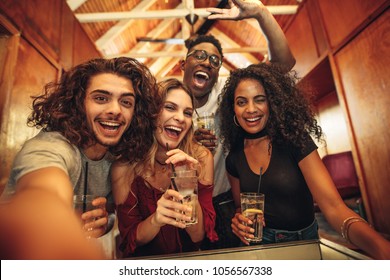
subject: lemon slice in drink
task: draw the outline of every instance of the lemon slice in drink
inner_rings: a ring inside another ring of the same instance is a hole
[[[245,210],[242,214],[245,216],[247,216],[249,214],[263,214],[263,211],[259,209],[253,208],[249,208]]]
[[[203,121],[199,121],[199,119],[197,123],[198,128],[203,128],[204,130],[205,127],[205,123]]]

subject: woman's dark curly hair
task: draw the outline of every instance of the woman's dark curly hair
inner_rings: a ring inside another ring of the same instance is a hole
[[[97,58],[76,66],[63,74],[58,84],[53,82],[46,85],[42,95],[33,97],[33,111],[28,120],[28,125],[43,129],[46,131],[55,131],[59,132],[73,144],[79,147],[83,148],[96,142],[93,132],[88,128],[84,104],[87,89],[89,85],[91,78],[99,74],[108,73],[131,80],[136,94],[136,101],[134,113],[129,129],[124,133],[120,142],[114,147],[110,147],[110,151],[115,155],[120,155],[130,161],[142,159],[150,147],[153,141],[153,132],[155,128],[155,121],[161,101],[157,94],[157,84],[155,79],[146,66],[132,58],[122,57],[110,59]]]
[[[251,65],[246,68],[232,71],[221,93],[219,106],[217,112],[220,119],[220,135],[223,145],[224,150],[228,152],[234,148],[238,141],[242,141],[244,130],[233,123],[234,111],[234,96],[236,88],[241,81],[247,79],[252,79],[261,83],[264,88],[269,106],[270,115],[266,127],[269,136],[272,143],[287,144],[292,145],[302,150],[305,149],[305,140],[308,134],[313,135],[317,140],[322,142],[322,130],[315,118],[315,113],[309,101],[309,99],[296,85],[296,72],[284,73],[282,69],[275,65],[263,64]]]

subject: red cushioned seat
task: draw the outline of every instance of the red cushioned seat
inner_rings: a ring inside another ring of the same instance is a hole
[[[351,151],[345,152],[323,156],[322,160],[329,172],[342,198],[345,199],[357,196],[360,196],[360,192],[358,180],[353,160]]]
[[[342,198],[347,206],[363,217],[365,216],[364,209],[362,202],[358,179],[351,151],[327,155],[322,158],[324,164],[328,170],[339,193]],[[315,210],[320,211],[318,206],[315,202]]]

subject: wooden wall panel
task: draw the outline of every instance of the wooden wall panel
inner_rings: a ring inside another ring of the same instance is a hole
[[[371,17],[379,7],[381,7],[387,0],[334,0],[317,0],[321,11],[324,24],[327,33],[331,48],[334,49],[346,41],[355,32],[366,25]]]
[[[10,20],[12,20],[25,37],[50,55],[54,60],[58,61],[60,52],[61,26],[61,12],[63,0],[20,0],[16,1],[12,0],[2,0],[0,5],[4,10]]]
[[[0,34],[0,81],[1,81],[5,80],[3,78],[7,71],[7,67],[6,64],[8,56],[8,52],[7,50],[11,43],[11,36],[2,34]],[[3,82],[0,82],[0,125],[3,114],[3,109],[7,100],[7,86],[6,84],[5,86]]]
[[[292,52],[296,59],[296,64],[293,69],[297,71],[300,77],[305,76],[315,65],[319,56],[317,50],[312,28],[308,14],[307,5],[304,5],[297,15],[294,20],[288,28],[286,32],[286,37],[289,43]]]
[[[1,155],[2,163],[0,170],[1,177],[0,182],[5,182],[9,175],[13,159],[16,154],[25,140],[29,139],[37,133],[37,130],[27,126],[26,122],[28,116],[31,112],[31,100],[30,96],[40,94],[45,84],[49,82],[57,79],[57,75],[58,69],[51,64],[25,40],[21,39],[18,49],[18,53],[16,65],[13,75],[13,83],[7,106],[3,112],[1,140]]]
[[[63,1],[61,19],[62,17],[61,26],[61,34],[60,57],[60,63],[64,70],[69,70],[73,65],[73,51],[74,31],[73,33],[74,25],[76,20],[66,1]],[[92,44],[92,42],[89,43]]]
[[[81,26],[78,21],[75,21],[74,24],[73,48],[73,65],[76,65],[86,61],[92,58],[102,57],[102,56],[90,39],[87,36],[84,30]]]
[[[321,155],[338,153],[346,151],[351,151],[351,146],[349,137],[348,132],[347,125],[344,114],[340,106],[336,92],[332,92],[317,101],[318,116],[320,124],[325,134],[327,144],[323,151]]]
[[[314,36],[318,53],[320,55],[327,52],[328,48],[328,43],[323,25],[323,23],[320,10],[317,2],[322,0],[307,0],[306,5],[309,12],[309,16],[312,28],[313,28]]]
[[[390,13],[385,13],[369,26],[335,56],[335,62],[338,68],[343,93],[348,111],[350,115],[352,130],[365,184],[367,199],[366,205],[372,217],[372,222],[379,231],[390,234],[390,221],[389,217],[390,209],[390,145],[390,109],[390,100],[389,96],[390,84],[390,31]]]
[[[9,0],[2,0],[0,3],[0,13],[4,13],[8,19],[14,23],[21,32],[23,37],[29,42],[54,64],[58,63],[66,70],[74,65],[94,57],[103,57],[85,32],[81,25],[76,19],[67,4],[65,0],[21,0],[17,1]]]
[[[8,171],[6,171],[9,165],[10,165],[9,160],[5,155],[7,148],[7,141],[8,135],[5,126],[8,121],[9,107],[9,102],[13,86],[14,77],[14,72],[16,65],[17,56],[20,37],[17,35],[12,35],[8,34],[7,36],[4,35],[1,41],[0,47],[1,51],[2,61],[4,64],[1,65],[0,88],[0,131],[1,129],[0,138],[0,192],[2,192],[4,186],[7,180],[8,176]]]

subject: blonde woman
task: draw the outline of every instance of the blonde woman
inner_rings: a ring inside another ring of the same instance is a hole
[[[194,104],[192,95],[182,83],[175,79],[170,79],[159,83],[159,95],[162,101],[160,113],[157,118],[153,144],[144,160],[129,165],[124,157],[114,165],[112,172],[113,190],[117,211],[120,234],[122,239],[120,248],[123,252],[123,257],[140,256],[158,254],[167,254],[198,250],[200,243],[205,237],[212,241],[218,240],[214,231],[215,213],[212,204],[213,176],[213,158],[210,151],[193,140],[193,133],[192,116],[194,112]],[[196,169],[198,176],[198,193],[199,199],[197,204],[198,220],[197,224],[186,227],[185,223],[179,221],[189,219],[180,211],[188,211],[188,207],[176,201],[184,198],[171,187],[171,164],[178,170],[184,168]]]

